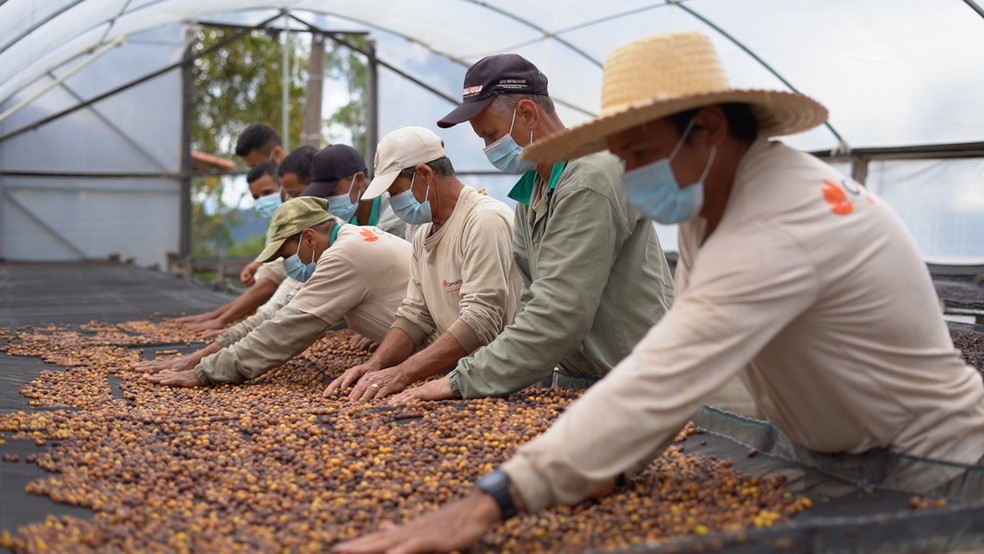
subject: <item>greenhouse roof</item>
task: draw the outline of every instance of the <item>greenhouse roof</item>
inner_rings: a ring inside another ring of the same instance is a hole
[[[813,0],[677,0],[654,2],[623,0],[493,0],[268,0],[17,0],[0,3],[0,103],[20,96],[25,104],[41,94],[41,78],[85,70],[86,61],[139,34],[173,22],[274,26],[342,32],[368,32],[376,42],[379,62],[429,85],[428,98],[443,105],[426,111],[428,119],[459,97],[461,80],[466,67],[487,54],[515,51],[533,60],[550,79],[550,89],[568,126],[588,119],[599,109],[603,59],[616,47],[632,39],[670,30],[699,30],[712,37],[736,86],[798,90],[818,99],[831,110],[829,125],[790,139],[792,145],[809,150],[835,149],[842,142],[853,148],[981,142],[984,107],[984,17],[975,0],[867,0],[863,2],[820,2]],[[380,129],[408,123],[397,118],[383,118]],[[395,91],[381,91],[381,103],[406,88]],[[162,68],[146,67],[148,75]]]

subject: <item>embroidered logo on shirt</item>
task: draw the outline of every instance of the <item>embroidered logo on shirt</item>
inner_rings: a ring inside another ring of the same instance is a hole
[[[446,293],[451,293],[459,291],[463,282],[460,278],[453,281],[443,280],[442,284],[444,289]]]
[[[838,215],[846,215],[851,213],[854,207],[853,203],[848,199],[845,191],[842,187],[835,183],[825,179],[823,182],[825,186],[822,190],[825,199],[831,206],[831,211]]]
[[[364,228],[359,231],[363,238],[365,242],[375,242],[379,240],[379,236],[370,229]]]

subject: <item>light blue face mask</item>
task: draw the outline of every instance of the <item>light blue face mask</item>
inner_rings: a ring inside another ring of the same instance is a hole
[[[348,222],[351,220],[358,208],[358,200],[354,202],[351,199],[352,188],[357,186],[357,173],[348,180],[351,182],[349,190],[344,193],[333,196],[327,198],[330,213],[343,221]]]
[[[410,188],[394,196],[390,197],[390,205],[396,215],[405,222],[412,225],[417,225],[427,223],[432,221],[432,216],[430,203],[428,199],[429,191],[429,184],[425,194],[425,201],[422,203],[418,202],[412,193],[415,176],[415,173],[411,180]]]
[[[523,151],[523,147],[519,146],[511,136],[516,118],[517,111],[515,108],[509,131],[502,137],[486,147],[484,151],[490,162],[501,171],[514,174],[522,174],[535,169],[537,164],[528,161],[522,160],[520,156]],[[533,141],[533,133],[531,129],[530,145]]]
[[[358,208],[358,204],[351,201],[349,193],[333,196],[327,198],[330,213],[343,221],[348,222],[353,216]]]
[[[712,147],[708,161],[701,176],[696,183],[680,188],[670,163],[681,147],[694,124],[692,119],[669,157],[624,173],[622,179],[627,199],[634,206],[646,217],[663,224],[674,224],[686,221],[694,217],[700,212],[704,198],[704,187],[703,182],[712,166],[716,152],[716,147]]]
[[[283,203],[279,192],[277,193],[269,194],[256,199],[254,205],[254,209],[263,217],[268,220],[270,220],[276,211]]]
[[[303,263],[299,256],[301,242],[303,239],[303,234],[298,244],[298,249],[296,253],[288,257],[283,260],[285,270],[288,276],[302,283],[307,281],[315,271],[316,265],[314,258],[314,253],[312,250],[312,262],[307,264]]]

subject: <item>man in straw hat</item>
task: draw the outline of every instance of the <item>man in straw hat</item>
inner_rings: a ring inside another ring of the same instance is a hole
[[[623,170],[618,160],[606,151],[558,163],[535,164],[518,159],[522,149],[536,139],[564,129],[547,90],[547,79],[532,63],[515,53],[485,57],[466,71],[462,103],[437,123],[443,128],[467,121],[486,145],[485,151],[491,163],[504,172],[523,175],[508,195],[517,201],[512,249],[524,279],[523,308],[514,321],[490,344],[459,362],[449,375],[395,397],[394,402],[503,395],[537,383],[567,388],[586,388],[609,372],[672,304],[672,277],[651,222],[628,204],[619,181]]]
[[[524,157],[547,163],[607,147],[626,161],[625,187],[630,199],[649,216],[666,223],[681,223],[676,304],[622,363],[556,420],[548,431],[520,448],[511,460],[478,481],[478,489],[461,500],[409,524],[338,547],[342,552],[372,552],[400,544],[401,552],[460,549],[478,540],[493,524],[520,511],[538,511],[555,504],[571,504],[602,491],[659,455],[709,395],[739,373],[766,415],[796,444],[818,453],[859,453],[880,449],[961,464],[977,463],[984,452],[984,382],[960,360],[939,311],[930,277],[901,221],[881,200],[816,159],[767,138],[811,129],[826,120],[826,109],[800,93],[732,89],[709,39],[697,33],[674,33],[639,40],[615,51],[606,63],[602,115],[589,124],[548,137],[527,149]]]
[[[144,377],[158,384],[189,387],[226,383],[242,383],[281,365],[310,346],[340,320],[345,320],[353,330],[376,342],[380,342],[393,322],[393,316],[407,289],[411,252],[410,244],[377,228],[339,223],[328,210],[326,198],[301,197],[285,202],[273,216],[266,246],[256,260],[263,262],[282,257],[287,274],[301,283],[284,306],[272,313],[264,311],[226,331],[217,342],[188,356],[161,363],[141,363],[135,368],[152,374]]]

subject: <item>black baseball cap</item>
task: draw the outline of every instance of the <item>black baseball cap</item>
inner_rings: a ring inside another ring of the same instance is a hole
[[[350,146],[341,144],[335,144],[322,149],[315,154],[312,161],[311,175],[312,180],[301,196],[314,196],[323,198],[331,196],[340,179],[349,177],[358,172],[366,172],[367,168],[363,156],[356,150]]]
[[[447,128],[471,119],[487,108],[498,94],[525,94],[548,95],[547,78],[536,66],[518,54],[509,53],[484,57],[470,67],[465,74],[463,90],[463,100],[461,104],[436,123],[440,128]]]

